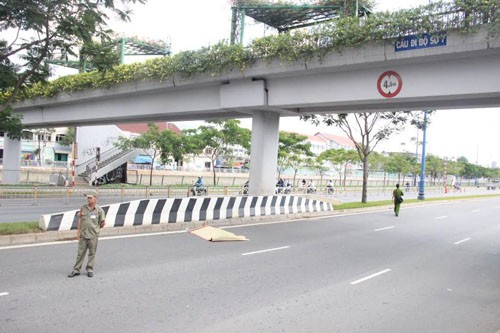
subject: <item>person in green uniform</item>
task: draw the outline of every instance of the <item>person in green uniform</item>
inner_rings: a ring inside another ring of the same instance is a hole
[[[88,203],[82,206],[78,214],[79,217],[77,233],[77,238],[79,241],[76,261],[72,271],[67,277],[73,277],[79,275],[79,274],[88,249],[88,257],[86,269],[88,277],[93,277],[94,273],[93,272],[94,263],[97,247],[99,233],[101,228],[105,227],[105,213],[101,207],[97,203],[97,194],[95,191],[91,191],[86,195]]]
[[[393,194],[392,199],[394,203],[394,212],[396,217],[399,215],[400,207],[403,200],[403,197],[404,193],[399,187],[401,186],[398,184],[396,184],[396,189],[393,190]]]

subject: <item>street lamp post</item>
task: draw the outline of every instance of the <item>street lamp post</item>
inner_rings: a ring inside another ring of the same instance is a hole
[[[427,118],[427,110],[425,110],[424,113],[423,134],[422,150],[421,161],[421,166],[420,177],[418,199],[420,200],[424,200],[425,198],[425,172],[426,150],[426,140]]]
[[[444,192],[447,193],[448,193],[447,182],[447,162],[448,162],[446,157],[445,156],[444,165]]]

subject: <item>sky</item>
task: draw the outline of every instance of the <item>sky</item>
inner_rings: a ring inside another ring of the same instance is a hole
[[[121,23],[115,22],[110,25],[121,36],[135,36],[145,40],[162,40],[171,43],[173,53],[185,50],[194,50],[229,39],[231,20],[230,0],[150,0],[144,5],[132,5],[133,12],[131,23]],[[438,110],[431,118],[431,123],[427,131],[427,153],[450,159],[464,156],[472,163],[478,163],[484,166],[490,166],[495,162],[500,164],[500,151],[497,147],[497,142],[500,142],[500,108],[482,109]],[[376,151],[406,151],[415,152],[417,148],[409,139],[417,136],[417,129],[409,128],[402,133],[379,145]],[[281,118],[280,128],[311,135],[319,131],[342,135],[339,129],[328,127],[318,127],[302,122],[296,118]],[[429,0],[377,0],[375,10],[394,10],[428,4]],[[247,17],[244,43],[248,43],[251,39],[272,34],[271,30],[267,29]],[[193,122],[175,122],[180,128],[193,127]],[[251,120],[241,122],[243,126],[251,128]],[[419,140],[422,140],[422,133],[419,133]]]

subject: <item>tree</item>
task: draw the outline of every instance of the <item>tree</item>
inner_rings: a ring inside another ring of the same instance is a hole
[[[426,170],[428,174],[429,174],[431,178],[431,182],[435,185],[436,179],[443,175],[444,173],[444,160],[437,156],[432,155],[428,155],[426,158]]]
[[[169,130],[165,130],[160,133],[159,142],[160,152],[159,156],[163,164],[168,163],[171,159],[178,163],[183,159],[184,154],[189,153],[189,146],[184,136]]]
[[[128,149],[132,148],[137,149],[144,149],[149,155],[152,159],[150,167],[150,187],[152,184],[152,177],[155,159],[162,154],[162,147],[169,147],[168,139],[174,137],[170,134],[174,133],[168,130],[160,132],[157,125],[153,123],[148,123],[148,130],[144,133],[134,138],[119,137],[117,142],[115,144],[116,147],[123,149]],[[169,154],[166,150],[163,154]],[[166,132],[171,132],[171,133],[164,133]],[[164,150],[171,149],[167,148]],[[162,155],[163,157],[166,155]]]
[[[251,131],[239,126],[240,122],[239,120],[230,119],[228,120],[215,120],[207,121],[208,126],[201,126],[197,129],[189,132],[191,137],[190,145],[192,145],[191,150],[196,149],[204,151],[206,156],[210,158],[213,175],[213,184],[216,185],[216,172],[215,165],[218,158],[223,156],[228,157],[232,156],[234,146],[238,145],[248,150],[250,149]]]
[[[405,178],[408,173],[412,170],[412,164],[414,164],[414,157],[407,153],[402,153],[396,152],[398,153],[391,153],[386,164],[386,169],[388,172],[397,173],[398,175],[398,183],[405,182]],[[401,182],[401,174],[403,178]]]
[[[315,158],[310,157],[306,158],[306,164],[309,168],[313,169],[319,173],[320,177],[320,184],[324,183],[323,182],[323,178],[330,169],[329,167],[325,166],[319,158],[319,156]]]
[[[331,163],[335,167],[339,174],[339,186],[346,186],[347,168],[349,164],[355,163],[360,161],[356,151],[352,150],[346,150],[342,148],[340,149],[330,149],[323,152],[318,156],[321,161],[327,161]]]
[[[294,170],[293,184],[295,185],[296,175],[300,167],[306,164],[306,157],[313,156],[311,149],[311,144],[307,140],[307,136],[294,133],[279,131],[278,156],[278,178],[280,178],[281,171],[282,169],[291,168]]]
[[[91,44],[96,37],[102,42],[110,40],[111,32],[106,25],[109,13],[117,14],[121,20],[129,20],[130,10],[117,8],[114,0],[99,1],[81,0],[12,0],[3,2],[0,11],[0,31],[2,35],[0,42],[0,130],[8,133],[9,137],[19,139],[22,134],[21,119],[12,114],[11,106],[24,89],[38,82],[45,82],[49,75],[48,61],[57,58],[66,59],[70,56],[76,56],[75,49],[87,44]],[[148,0],[122,0],[123,3],[144,3]],[[13,36],[10,40],[3,40],[9,33]]]
[[[47,141],[51,141],[49,139],[54,132],[55,132],[55,128],[43,128],[39,129],[33,130],[33,135],[36,135],[37,141],[37,147],[34,152],[37,157],[38,163],[38,165],[43,166],[45,162],[45,156],[44,156],[47,143]]]
[[[370,170],[375,171],[382,171],[384,175],[383,186],[387,185],[386,184],[388,170],[387,169],[387,165],[389,158],[383,154],[373,151],[370,156],[369,162],[369,166]]]
[[[120,64],[120,53],[118,50],[116,43],[110,42],[106,44],[92,41],[84,44],[81,48],[79,54],[79,68],[81,72],[92,70],[96,70],[99,72],[104,73],[110,70],[115,66]]]
[[[388,139],[390,136],[403,130],[405,124],[410,123],[420,128],[422,125],[418,118],[419,112],[399,111],[393,112],[377,112],[349,113],[333,114],[317,116],[315,115],[303,117],[303,119],[311,121],[316,124],[322,122],[329,126],[337,126],[352,140],[354,144],[359,157],[363,165],[363,172],[362,193],[361,202],[366,204],[367,200],[368,170],[369,162],[369,157],[379,142]]]
[[[64,136],[59,142],[61,145],[66,146],[70,146],[75,142],[76,138],[75,132],[76,132],[74,127],[68,127]]]

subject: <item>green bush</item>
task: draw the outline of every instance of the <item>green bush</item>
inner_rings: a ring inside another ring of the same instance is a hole
[[[176,78],[189,79],[201,74],[216,76],[236,70],[243,72],[250,67],[259,59],[270,61],[277,59],[283,62],[303,61],[306,63],[315,58],[321,60],[327,54],[341,51],[346,48],[357,47],[368,42],[379,42],[389,39],[393,39],[410,34],[422,34],[432,32],[441,32],[453,29],[463,33],[474,33],[482,24],[488,24],[491,35],[497,34],[500,26],[500,0],[456,0],[452,3],[439,2],[409,10],[375,13],[365,18],[349,17],[344,16],[305,31],[298,30],[277,35],[256,39],[246,47],[239,45],[228,45],[225,41],[194,51],[185,51],[172,56],[149,60],[145,62],[117,66],[106,72],[92,72],[62,77],[47,83],[39,83],[19,95],[19,99],[32,99],[38,97],[52,97],[61,92],[70,93],[90,89],[108,88],[117,85],[138,80],[154,80],[162,82]],[[0,100],[6,99],[9,93],[5,91],[0,94]]]

